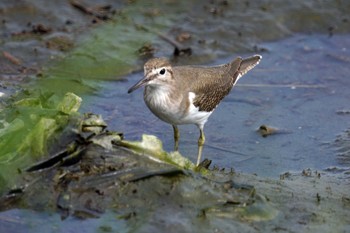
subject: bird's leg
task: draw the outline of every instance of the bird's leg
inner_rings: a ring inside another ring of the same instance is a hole
[[[177,126],[175,125],[171,125],[173,126],[174,134],[174,144],[175,142],[174,146],[174,150],[177,151],[178,151],[179,144],[179,140],[180,134]]]
[[[203,127],[198,128],[200,129],[200,136],[198,140],[198,152],[197,161],[196,165],[198,166],[201,160],[201,156],[203,147],[205,140],[205,136],[204,134]]]

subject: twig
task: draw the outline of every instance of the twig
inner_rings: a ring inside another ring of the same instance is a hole
[[[184,47],[179,43],[166,35],[163,34],[159,32],[155,32],[157,35],[165,41],[169,43],[173,46],[174,46],[174,56],[177,56],[185,54],[187,55],[191,55],[192,53],[192,49],[190,47],[186,48]]]
[[[173,51],[174,56],[184,55],[191,55],[192,53],[192,49],[189,47],[184,47],[179,43],[168,36],[157,31],[150,29],[147,27],[143,25],[135,24],[136,27],[148,32],[152,32],[158,35],[159,37],[173,46],[174,46],[174,53]]]
[[[107,20],[111,18],[108,15],[109,12],[112,13],[111,10],[111,5],[93,7],[89,7],[85,6],[77,0],[70,0],[70,4],[74,7],[82,12],[82,13],[93,16],[101,20]]]
[[[75,0],[71,0],[70,3],[72,6],[84,13],[89,15],[93,15],[93,10],[92,12],[91,8],[86,7],[80,3],[81,2]]]
[[[17,58],[9,53],[5,51],[3,51],[3,56],[8,60],[14,64],[17,65],[21,65],[21,63],[22,63],[20,59]]]

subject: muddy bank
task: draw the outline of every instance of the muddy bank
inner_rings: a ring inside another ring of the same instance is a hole
[[[76,146],[69,146],[65,155],[59,153],[31,167],[22,174],[22,182],[18,183],[16,188],[1,197],[0,230],[14,232],[30,231],[40,232],[49,231],[64,232],[68,229],[88,232],[105,231],[167,232],[230,232],[234,231],[245,232],[345,232],[350,223],[349,212],[350,197],[343,188],[343,184],[338,178],[322,172],[306,170],[299,174],[285,173],[277,181],[218,168],[211,170],[203,168],[199,170],[185,169],[181,163],[187,159],[179,155],[170,155],[170,158],[178,158],[168,163],[163,161],[163,156],[169,156],[162,150],[160,142],[152,136],[145,136],[143,142],[133,142],[123,141],[121,133],[103,132],[95,135],[80,135],[75,141]]]

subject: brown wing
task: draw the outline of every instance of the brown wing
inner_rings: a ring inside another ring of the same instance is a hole
[[[243,60],[239,57],[234,60],[230,63],[224,65],[212,67],[177,66],[173,68],[175,79],[182,79],[176,82],[178,91],[179,89],[187,96],[189,91],[195,93],[194,105],[199,108],[200,111],[206,111],[208,112],[213,111],[223,98],[229,93],[233,86],[239,78],[259,63],[261,56],[257,55]]]
[[[199,111],[204,111],[209,112],[213,111],[223,98],[229,93],[233,86],[233,84],[237,78],[239,74],[237,71],[236,74],[229,81],[224,77],[220,79],[224,80],[222,81],[215,82],[210,85],[206,85],[201,88],[197,93],[193,103],[197,107],[199,107]]]
[[[247,58],[243,60],[239,57],[230,63],[220,66],[211,68],[212,71],[216,72],[216,77],[207,78],[205,82],[198,86],[195,86],[194,89],[196,96],[194,100],[194,105],[199,108],[200,111],[206,111],[208,112],[213,111],[223,98],[228,95],[233,86],[239,78],[245,74],[259,63],[262,57],[259,55],[254,55],[254,56]]]
[[[211,75],[204,76],[200,85],[193,86],[193,91],[196,95],[193,103],[197,107],[199,107],[199,111],[204,111],[208,112],[213,111],[223,98],[229,93],[240,74],[239,71],[240,64],[242,60],[241,58],[237,58],[231,63],[221,66],[215,67],[211,67]],[[231,71],[235,70],[235,72]]]

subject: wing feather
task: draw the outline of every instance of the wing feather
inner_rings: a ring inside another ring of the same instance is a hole
[[[210,67],[180,66],[174,67],[175,77],[179,77],[183,80],[177,82],[178,86],[177,88],[183,90],[188,96],[188,92],[196,93],[193,102],[194,105],[199,108],[199,111],[204,111],[209,112],[213,111],[220,102],[230,91],[239,78],[255,66],[261,60],[261,56],[257,55],[243,60],[242,58],[238,57],[230,63],[218,66]]]

